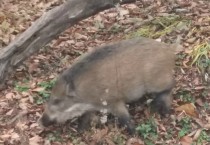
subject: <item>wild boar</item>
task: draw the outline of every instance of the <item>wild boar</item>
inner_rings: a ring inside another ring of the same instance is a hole
[[[171,91],[175,82],[173,76],[173,72],[175,56],[173,45],[158,42],[148,38],[133,38],[135,39],[125,40],[100,47],[87,54],[82,57],[60,75],[57,80],[52,90],[51,96],[45,107],[45,111],[40,119],[40,123],[45,127],[55,122],[59,123],[63,123],[67,120],[82,116],[82,121],[86,123],[80,124],[84,128],[88,120],[89,112],[104,110],[118,117],[121,124],[126,126],[129,132],[133,133],[135,129],[128,111],[125,104],[138,100],[145,94],[154,94],[155,98],[153,103],[156,109],[162,114],[164,114],[168,112],[170,108],[172,100]]]

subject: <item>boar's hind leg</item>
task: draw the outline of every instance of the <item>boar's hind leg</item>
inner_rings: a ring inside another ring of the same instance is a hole
[[[118,103],[114,105],[113,104],[112,110],[113,114],[117,117],[118,117],[119,122],[122,127],[126,127],[128,132],[130,133],[128,134],[134,134],[135,132],[135,127],[133,123],[131,122],[131,118],[129,113],[124,103],[120,103],[120,102]]]
[[[158,93],[155,93],[155,98],[152,103],[154,110],[156,110],[161,114],[159,115],[164,116],[169,113],[170,113],[171,104],[172,102],[172,98],[171,93],[172,89],[168,89]]]

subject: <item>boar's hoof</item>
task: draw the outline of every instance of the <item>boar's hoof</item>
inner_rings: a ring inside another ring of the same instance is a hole
[[[97,115],[95,113],[97,112],[93,111],[89,111],[85,113],[80,117],[78,119],[78,132],[81,133],[86,130],[90,129],[90,126],[91,128],[93,124],[94,128],[97,124],[98,126],[99,120],[99,119]]]
[[[132,122],[130,118],[122,117],[120,118],[119,119],[120,127],[126,127],[127,130],[130,135],[134,135],[135,133],[135,126],[133,122]]]
[[[134,135],[136,132],[135,133],[135,129],[134,125],[129,125],[131,126],[127,127],[127,130],[130,135]]]
[[[55,121],[50,119],[48,115],[44,114],[43,114],[41,118],[39,120],[39,124],[44,127],[47,127],[54,124],[55,122]]]
[[[92,114],[88,112],[88,113],[83,114],[82,116],[78,118],[78,129],[77,129],[79,133],[81,133],[86,130],[88,130],[90,127],[91,122],[91,118]]]
[[[156,96],[152,103],[152,107],[154,111],[155,109],[161,116],[162,117],[166,117],[167,114],[170,114],[170,108],[172,100],[171,93],[171,89],[170,89],[157,93],[156,92]]]
[[[161,116],[162,117],[166,117],[167,114],[170,114],[170,109],[165,103],[165,102],[159,99],[154,99],[151,105],[152,105],[152,108],[153,112],[158,112]]]

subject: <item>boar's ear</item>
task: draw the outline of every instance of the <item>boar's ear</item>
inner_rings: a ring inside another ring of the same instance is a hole
[[[76,93],[75,92],[70,86],[66,85],[66,95],[68,98],[72,98],[76,97]]]

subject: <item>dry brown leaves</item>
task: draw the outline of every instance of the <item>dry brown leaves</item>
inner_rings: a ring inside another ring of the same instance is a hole
[[[144,145],[144,143],[141,139],[137,138],[132,138],[128,139],[128,141],[126,143],[126,145]]]
[[[187,114],[193,117],[198,117],[198,112],[196,110],[195,106],[191,103],[189,104],[185,104],[180,106],[176,108],[175,107],[175,111],[183,111]]]
[[[42,106],[35,103],[34,97],[38,92],[42,92],[45,88],[38,86],[38,83],[51,80],[60,72],[67,67],[80,55],[87,51],[91,51],[95,47],[113,41],[124,39],[125,34],[134,31],[145,23],[150,22],[154,17],[168,15],[168,13],[176,13],[192,21],[192,26],[183,26],[184,28],[166,36],[166,40],[179,37],[182,39],[181,43],[184,47],[184,53],[188,55],[181,60],[181,64],[176,74],[177,84],[175,92],[182,89],[192,92],[192,97],[195,97],[195,105],[191,103],[184,103],[177,99],[174,100],[174,106],[176,113],[173,114],[174,120],[161,119],[156,116],[155,120],[157,124],[157,130],[159,137],[156,143],[177,144],[179,142],[183,145],[189,145],[198,139],[202,130],[210,130],[210,122],[209,111],[202,108],[210,102],[210,93],[207,94],[205,98],[200,98],[205,87],[196,69],[189,67],[192,59],[188,56],[192,51],[192,47],[210,38],[209,28],[210,24],[209,18],[210,14],[209,2],[203,0],[199,1],[179,0],[166,1],[158,0],[146,0],[138,3],[121,6],[104,11],[94,16],[82,21],[77,25],[63,32],[57,39],[52,41],[46,48],[41,50],[38,54],[33,56],[17,69],[16,73],[9,82],[8,89],[0,93],[0,144],[9,144],[14,145],[19,144],[42,145],[40,144],[51,145],[57,145],[64,144],[68,145],[79,144],[96,144],[102,140],[104,144],[115,145],[113,144],[144,145],[144,140],[140,137],[129,137],[126,133],[121,135],[121,131],[117,130],[113,126],[101,129],[94,129],[81,135],[75,134],[68,126],[58,127],[53,127],[45,132],[41,130],[36,122],[42,111]],[[42,13],[63,2],[62,0],[31,0],[33,1],[23,0],[19,1],[13,0],[5,0],[0,5],[0,47],[6,46],[19,34],[29,27],[34,20],[38,18]],[[193,130],[179,140],[177,136],[178,132],[175,120],[181,116],[188,115],[195,119],[192,120]],[[143,118],[149,118],[151,115],[147,109],[144,109],[143,113],[133,110],[132,114],[135,114],[135,120],[138,124],[143,123]],[[14,89],[14,80],[21,86],[25,85],[23,80],[26,78],[30,80],[27,84],[28,90],[24,92],[19,92]],[[59,137],[64,141],[62,142],[58,141],[49,137],[50,132],[55,134],[60,131]],[[174,128],[173,137],[169,139],[164,138],[170,128]],[[120,139],[113,137],[118,135]],[[180,101],[183,105],[179,105]],[[158,39],[162,41],[162,38]]]
[[[191,145],[193,143],[192,138],[188,136],[185,136],[180,139],[181,145]]]
[[[29,27],[34,20],[41,16],[44,11],[48,8],[49,8],[53,7],[62,3],[62,0],[50,0],[52,1],[33,0],[29,2],[27,0],[15,1],[6,0],[1,3],[0,8],[0,48],[1,48],[9,44],[16,36],[18,34],[22,32]]]

